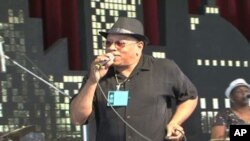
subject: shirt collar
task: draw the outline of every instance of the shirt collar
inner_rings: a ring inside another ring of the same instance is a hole
[[[137,66],[136,65],[136,69],[145,70],[150,70],[150,66],[149,62],[148,55],[142,55]]]

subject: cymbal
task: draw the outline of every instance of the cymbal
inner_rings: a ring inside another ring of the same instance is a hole
[[[14,131],[9,132],[1,136],[3,138],[13,139],[11,140],[19,139],[21,137],[22,137],[30,132],[34,131],[35,130],[35,126],[31,125],[27,126],[25,126],[14,130]]]

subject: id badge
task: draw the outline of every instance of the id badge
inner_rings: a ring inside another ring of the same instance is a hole
[[[128,104],[128,91],[109,91],[108,94],[108,99],[107,106],[127,106]]]

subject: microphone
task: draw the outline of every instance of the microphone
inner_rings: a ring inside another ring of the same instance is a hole
[[[1,35],[0,38],[0,72],[6,72],[6,66],[5,59],[5,55],[3,49],[3,45],[4,41]]]
[[[113,61],[114,59],[115,58],[113,54],[107,54],[108,58],[102,61],[101,61],[95,65],[96,70],[97,69],[100,69],[101,66],[103,66],[109,62],[109,61]]]
[[[245,98],[250,99],[250,93],[249,93],[245,95]]]
[[[250,93],[248,93],[244,95],[243,99],[245,104],[249,104],[247,105],[250,106]]]

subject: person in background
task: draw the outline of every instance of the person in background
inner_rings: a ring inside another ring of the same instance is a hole
[[[86,124],[95,118],[96,122],[96,141],[124,141],[128,140],[133,141],[150,141],[179,140],[183,139],[185,132],[181,124],[188,119],[197,106],[197,99],[198,97],[197,90],[193,84],[189,79],[171,59],[159,59],[143,54],[143,49],[149,41],[145,35],[142,23],[138,19],[124,17],[120,17],[111,28],[106,32],[99,32],[106,40],[105,44],[106,54],[99,55],[92,62],[89,73],[83,81],[79,94],[73,97],[70,104],[70,108],[71,118],[74,124],[79,125]],[[178,108],[174,111],[172,105],[175,101]]]
[[[229,129],[230,125],[239,125],[250,124],[250,108],[249,104],[250,90],[250,86],[244,79],[240,78],[233,80],[229,85],[225,92],[226,97],[230,99],[231,107],[232,108],[226,108],[219,111],[214,120],[211,131],[211,140],[229,140]]]

